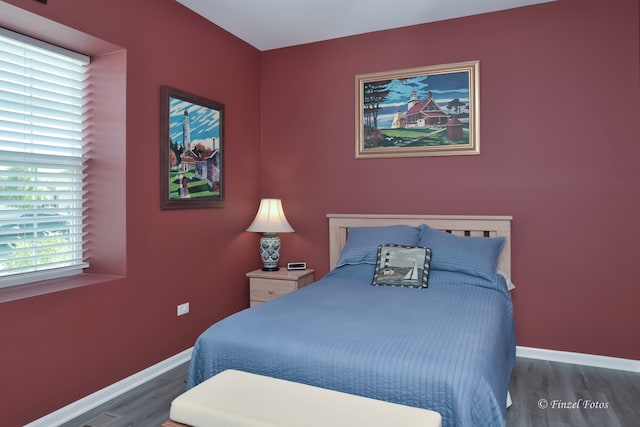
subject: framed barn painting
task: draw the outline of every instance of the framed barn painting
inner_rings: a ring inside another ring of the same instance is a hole
[[[465,62],[359,75],[356,76],[356,158],[407,157],[422,156],[471,155],[480,153],[479,122],[479,61]]]
[[[166,86],[161,86],[161,186],[161,209],[224,207],[224,157],[223,153],[224,131],[224,105],[220,103]]]

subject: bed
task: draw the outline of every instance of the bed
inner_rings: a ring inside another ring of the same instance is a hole
[[[234,314],[208,328],[195,342],[187,382],[188,389],[227,369],[234,369],[368,397],[438,411],[443,417],[443,426],[505,426],[508,387],[515,356],[515,338],[512,307],[507,286],[511,271],[511,216],[337,215],[329,214],[330,272],[313,284],[264,304]],[[383,243],[400,247],[430,247],[431,255],[423,274],[428,273],[427,286],[372,286],[373,277],[382,270],[379,248]]]

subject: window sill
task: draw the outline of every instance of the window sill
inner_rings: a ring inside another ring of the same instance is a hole
[[[0,289],[0,303],[14,301],[72,289],[87,286],[98,284],[121,279],[125,277],[120,275],[97,274],[93,273],[84,273],[78,275],[36,282],[27,284],[8,287]]]

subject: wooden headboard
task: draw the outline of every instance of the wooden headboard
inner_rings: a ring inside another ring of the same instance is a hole
[[[384,226],[401,224],[415,226],[426,224],[433,228],[447,231],[455,235],[463,236],[506,237],[506,242],[498,262],[498,269],[511,277],[511,216],[473,216],[451,215],[391,215],[369,214],[327,214],[329,222],[330,269],[334,269],[342,249],[346,243],[348,227]]]

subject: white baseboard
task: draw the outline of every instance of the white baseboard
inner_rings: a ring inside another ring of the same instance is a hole
[[[74,419],[91,410],[117,397],[190,360],[193,349],[192,347],[188,349],[111,385],[32,422],[23,427],[52,427],[57,426]]]
[[[640,373],[640,360],[627,359],[614,357],[596,355],[544,349],[516,346],[516,356],[519,357],[575,364],[601,368],[620,370]]]
[[[190,360],[193,349],[192,347],[163,361],[66,406],[26,425],[23,427],[55,427],[74,419],[89,411],[166,372]],[[567,363],[634,372],[640,372],[640,360],[636,360],[587,354],[516,346],[516,356],[520,357]]]

